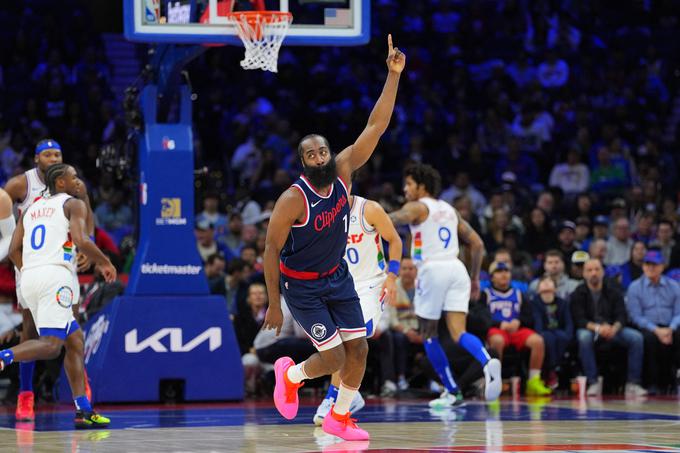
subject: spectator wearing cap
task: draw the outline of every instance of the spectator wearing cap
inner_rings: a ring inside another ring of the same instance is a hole
[[[568,300],[571,294],[575,289],[579,283],[569,277],[565,270],[564,254],[561,251],[554,249],[546,251],[543,267],[544,272],[542,276],[532,281],[529,287],[529,295],[536,295],[539,282],[542,277],[548,277],[552,279],[555,284],[557,296],[563,299]]]
[[[530,274],[530,269],[524,269],[515,267],[511,252],[505,248],[498,248],[493,255],[493,261],[506,264],[509,268],[511,272],[511,287],[516,289],[524,293],[528,293],[528,283],[524,280],[527,274]],[[491,286],[490,279],[485,278],[480,281],[480,289],[485,289]]]
[[[203,211],[196,216],[196,222],[207,222],[213,225],[215,230],[215,233],[218,237],[225,234],[228,221],[227,216],[219,211],[219,197],[217,193],[213,192],[207,192],[203,199]]]
[[[673,236],[674,224],[669,220],[664,219],[660,220],[657,228],[656,237],[650,244],[650,247],[654,247],[660,249],[664,259],[664,265],[669,267],[674,248],[676,247],[676,242]]]
[[[576,225],[571,221],[564,221],[559,225],[557,239],[557,249],[561,252],[563,256],[571,256],[572,253],[578,249],[575,242],[575,233]]]
[[[672,363],[676,369],[680,367],[680,284],[662,274],[664,269],[663,255],[659,249],[650,249],[644,256],[642,268],[644,275],[632,282],[627,292],[626,306],[630,317],[634,325],[640,329],[644,337],[645,355],[645,369],[648,374],[648,380],[652,389],[664,382],[668,383],[668,379],[660,380],[659,364]]]
[[[582,250],[576,250],[571,256],[571,260],[570,277],[574,280],[580,283],[583,279],[583,267],[586,261],[590,259],[590,255],[586,252]]]
[[[511,345],[517,350],[530,349],[529,378],[526,384],[526,394],[535,396],[551,394],[550,389],[546,387],[541,377],[545,351],[545,345],[542,337],[530,328],[533,324],[531,304],[523,298],[522,293],[510,286],[511,275],[509,267],[503,263],[492,262],[489,268],[491,279],[491,287],[484,290],[480,296],[480,304],[487,307],[491,327],[487,330],[487,339],[491,348],[497,353],[502,360],[504,350]]]
[[[588,251],[592,257],[593,253],[590,250],[591,244],[595,241],[600,240],[607,241],[609,234],[609,219],[607,216],[599,215],[593,219],[592,237],[585,241],[581,246],[582,250]]]
[[[600,260],[592,258],[584,264],[584,281],[571,295],[570,306],[578,343],[580,361],[587,380],[587,396],[598,396],[603,392],[598,379],[598,369],[595,353],[596,345],[612,342],[627,349],[628,353],[626,395],[643,396],[648,392],[640,386],[641,382],[643,353],[643,338],[640,332],[626,326],[627,316],[623,295],[616,286],[604,279],[604,270]]]
[[[588,167],[581,162],[580,154],[578,148],[572,146],[568,149],[566,162],[557,164],[552,168],[549,179],[549,187],[559,187],[572,201],[573,197],[587,190],[590,182],[590,173]]]
[[[642,241],[635,241],[631,249],[629,260],[621,265],[617,265],[607,266],[605,272],[606,276],[610,278],[614,278],[621,286],[625,291],[629,287],[631,283],[642,275],[643,271],[643,260],[648,249]]]
[[[609,216],[612,221],[615,221],[621,218],[628,218],[627,206],[626,201],[622,198],[619,197],[614,199],[611,203],[610,208],[610,214]]]
[[[214,254],[221,254],[228,262],[234,256],[227,248],[220,244],[215,239],[214,228],[212,224],[204,220],[205,221],[196,222],[195,227],[195,235],[197,242],[197,246],[199,254],[204,263],[207,261],[208,257]]]
[[[557,384],[557,369],[566,350],[573,337],[573,325],[567,300],[557,296],[554,281],[548,276],[544,276],[539,281],[536,295],[530,299],[533,311],[534,329],[543,337],[546,349],[546,368],[548,372],[548,387],[555,388]]]
[[[612,235],[607,242],[607,252],[605,258],[604,264],[608,266],[616,265],[620,265],[626,262],[630,259],[631,249],[633,245],[633,241],[631,237],[630,224],[627,218],[622,217],[615,220]]]

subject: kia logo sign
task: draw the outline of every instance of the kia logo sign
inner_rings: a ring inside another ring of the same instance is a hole
[[[210,352],[214,351],[222,346],[222,332],[220,327],[210,327],[196,337],[184,344],[183,339],[183,333],[181,328],[163,328],[140,342],[138,339],[138,330],[134,329],[126,333],[125,338],[125,353],[138,353],[143,351],[148,348],[158,353],[171,352],[189,352],[193,350],[203,343],[208,342]],[[169,336],[169,349],[160,341]]]

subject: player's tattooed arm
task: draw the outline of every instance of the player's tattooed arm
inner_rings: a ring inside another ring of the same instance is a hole
[[[389,216],[395,226],[420,223],[427,217],[428,211],[426,205],[417,201],[412,201],[407,203],[399,210],[391,212]]]
[[[263,257],[264,265],[264,271],[269,303],[262,329],[276,329],[278,337],[283,323],[283,315],[281,307],[279,283],[280,275],[279,265],[280,255],[293,225],[297,222],[306,222],[308,213],[303,196],[297,188],[292,187],[283,193],[276,203],[271,215],[267,232]]]
[[[387,59],[388,73],[382,92],[369,116],[366,126],[354,143],[339,153],[336,159],[339,176],[348,182],[352,172],[358,169],[365,164],[374,151],[380,138],[389,125],[394,108],[398,87],[400,75],[404,68],[407,57],[398,48],[393,46],[392,36],[388,34],[388,55]]]
[[[456,209],[456,214],[458,218],[458,238],[468,245],[470,249],[471,259],[470,269],[471,287],[471,300],[478,300],[480,293],[479,279],[482,261],[484,254],[484,244],[478,233],[474,231],[465,219],[464,220]]]

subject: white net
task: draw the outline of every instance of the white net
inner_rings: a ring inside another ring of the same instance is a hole
[[[244,43],[245,51],[245,57],[240,63],[244,69],[260,69],[277,73],[278,53],[292,21],[292,14],[281,12],[270,12],[248,11],[246,12],[234,12],[228,16],[229,23],[236,27],[237,33]]]

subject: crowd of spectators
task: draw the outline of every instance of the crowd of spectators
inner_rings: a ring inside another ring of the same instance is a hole
[[[631,326],[642,332],[645,361],[670,341],[679,326],[659,308],[651,316],[635,294],[671,294],[680,263],[680,221],[677,147],[680,141],[674,125],[674,99],[680,86],[678,2],[673,0],[646,2],[582,1],[428,1],[379,0],[372,3],[372,40],[367,46],[352,48],[281,48],[278,75],[240,70],[241,47],[213,48],[187,66],[197,99],[194,105],[196,168],[209,168],[200,185],[195,233],[212,292],[222,295],[237,326],[240,347],[249,364],[268,363],[274,343],[257,338],[265,303],[255,286],[261,283],[264,240],[273,202],[301,171],[295,148],[301,136],[313,131],[325,135],[335,152],[345,146],[360,132],[384,81],[384,37],[389,31],[408,58],[392,122],[369,163],[354,175],[354,190],[392,210],[401,203],[401,171],[410,160],[436,164],[446,182],[441,197],[453,204],[484,239],[488,257],[484,267],[503,262],[508,269],[485,275],[484,287],[493,287],[496,274],[509,272],[509,287],[523,292],[531,306],[530,327],[543,338],[545,377],[550,383],[565,354],[579,357],[590,385],[600,385],[587,341],[627,337],[629,384],[658,385],[637,373],[629,344],[641,343],[626,333]],[[127,134],[121,106],[110,89],[111,71],[100,35],[93,29],[83,2],[73,0],[56,4],[38,0],[8,4],[0,15],[0,183],[32,166],[32,146],[47,135],[61,142],[66,162],[78,164],[89,188],[98,223],[98,238],[125,272],[134,254],[134,212],[126,201],[135,198],[133,177],[99,169],[95,164],[102,145],[122,147]],[[401,304],[392,308],[373,347],[387,352],[392,361],[375,366],[385,395],[414,384],[422,353],[416,323],[406,301],[412,300],[414,275],[403,275]],[[602,307],[612,292],[617,317],[576,317],[575,306],[587,303]],[[649,277],[644,262],[651,252],[669,277]],[[602,261],[602,289],[588,278],[591,257]],[[478,334],[487,340],[486,323],[476,306]],[[291,339],[300,334],[289,328]]]

